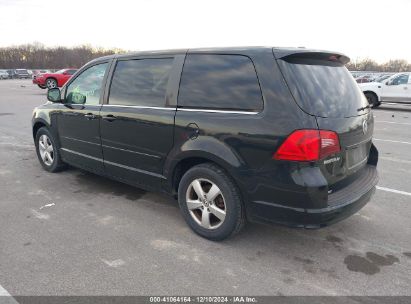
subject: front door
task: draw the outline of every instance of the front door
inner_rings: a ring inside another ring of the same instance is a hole
[[[385,84],[383,88],[382,101],[401,102],[411,102],[411,86],[409,82],[410,78],[408,73],[404,73],[396,76],[397,77],[392,78]]]
[[[170,97],[172,89],[169,79],[173,69],[174,57],[167,57],[122,59],[117,61],[113,74],[107,103],[101,108],[101,138],[105,167],[108,174],[128,182],[148,188],[158,188],[163,180],[163,165],[167,155],[173,145],[174,118],[176,109],[176,102],[168,102],[175,97]],[[174,87],[178,88],[178,82]]]
[[[99,130],[99,119],[104,81],[108,64],[107,62],[94,65],[86,69],[73,80],[66,88],[64,102],[57,116],[57,124],[62,156],[65,161],[79,167],[100,173],[104,172],[103,160]]]

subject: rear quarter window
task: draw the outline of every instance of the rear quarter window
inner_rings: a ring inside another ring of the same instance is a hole
[[[263,101],[257,75],[253,64],[250,58],[240,55],[195,54],[189,54],[186,58],[184,65],[180,86],[178,101],[179,107],[186,108],[232,110],[253,111],[259,111],[263,109]]]
[[[296,101],[303,110],[312,115],[323,117],[332,117],[337,118],[350,117],[364,114],[368,109],[364,110],[360,110],[368,105],[367,101],[354,79],[344,65],[323,60],[313,60],[305,58],[301,59],[297,57],[293,59],[287,60],[279,59],[277,61],[288,85]]]

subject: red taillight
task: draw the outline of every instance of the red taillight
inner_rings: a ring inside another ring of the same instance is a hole
[[[340,152],[340,146],[339,141],[338,134],[332,131],[320,130],[321,146],[319,158],[321,159],[326,157],[326,156],[334,154]]]
[[[315,161],[323,158],[331,154],[339,152],[340,148],[338,136],[335,132],[322,130],[297,130],[289,135],[274,155],[273,158],[277,160],[306,161]]]
[[[319,156],[320,144],[319,130],[298,130],[290,134],[277,151],[274,156],[274,159],[281,160],[306,161],[310,161],[317,160]]]

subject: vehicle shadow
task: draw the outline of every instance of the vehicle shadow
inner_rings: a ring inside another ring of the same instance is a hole
[[[153,192],[149,192],[139,188],[111,179],[107,177],[101,176],[79,169],[70,166],[67,171],[74,175],[76,183],[79,185],[79,189],[74,192],[76,193],[99,194],[106,194],[124,199],[128,201],[139,201],[144,196],[156,196],[157,199],[152,202],[157,203],[174,205],[178,208],[176,201],[171,197],[165,194]]]

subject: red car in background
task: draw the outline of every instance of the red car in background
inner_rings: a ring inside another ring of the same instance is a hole
[[[364,76],[363,76],[356,78],[356,82],[359,83],[365,83],[372,82],[373,77],[370,75],[366,75]]]
[[[34,78],[33,79],[33,83],[38,85],[39,87],[43,89],[47,88],[50,89],[63,86],[71,77],[77,70],[78,69],[69,68],[67,69],[63,69],[58,71],[54,73],[43,73],[39,74]]]

